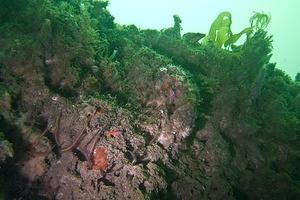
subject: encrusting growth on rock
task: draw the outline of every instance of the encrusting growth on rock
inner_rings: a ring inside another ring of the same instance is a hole
[[[174,199],[187,200],[210,199],[299,199],[300,193],[300,148],[300,75],[294,81],[270,61],[272,50],[272,38],[265,29],[270,21],[270,16],[256,12],[250,19],[250,25],[233,35],[231,25],[234,20],[229,12],[222,12],[213,22],[208,34],[196,33],[181,34],[182,21],[178,15],[173,16],[174,26],[159,31],[139,28],[133,25],[117,25],[107,9],[108,0],[24,0],[0,0],[0,199],[65,199],[88,200],[100,199],[119,200],[139,200]],[[236,43],[242,35],[246,35],[244,43]]]
[[[107,153],[105,148],[101,147],[98,147],[94,150],[92,160],[94,161],[92,161],[93,163],[92,168],[96,170],[106,171],[104,170],[106,170],[108,166]]]

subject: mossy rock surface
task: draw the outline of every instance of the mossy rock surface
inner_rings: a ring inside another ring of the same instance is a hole
[[[300,88],[298,75],[294,81],[270,61],[272,50],[272,38],[265,30],[270,18],[262,13],[255,13],[248,26],[239,33],[232,35],[230,27],[234,20],[228,12],[224,12],[213,22],[210,33],[189,33],[181,36],[181,18],[174,14],[174,25],[161,30],[142,30],[133,25],[123,26],[116,24],[107,9],[108,1],[78,0],[69,1],[63,0],[52,1],[44,0],[1,0],[0,8],[0,70],[0,199],[203,199],[296,199],[300,196],[299,181]],[[242,34],[248,35],[246,41],[239,46],[233,45]]]

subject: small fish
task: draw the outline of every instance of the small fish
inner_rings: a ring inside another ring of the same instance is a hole
[[[125,133],[126,131],[126,129],[122,128],[121,129],[117,129],[110,131],[106,132],[105,135],[108,136],[115,137],[119,137],[120,135]]]

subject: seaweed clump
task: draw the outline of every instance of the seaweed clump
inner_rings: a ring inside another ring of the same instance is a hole
[[[14,153],[12,146],[12,144],[8,141],[4,139],[4,135],[1,131],[0,133],[0,163],[4,163],[7,158],[12,158],[14,154],[13,151]]]

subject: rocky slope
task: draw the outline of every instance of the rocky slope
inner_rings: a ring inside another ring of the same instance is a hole
[[[220,29],[213,23],[210,33],[202,40],[205,34],[195,33],[181,34],[181,19],[174,15],[174,26],[163,30],[141,30],[134,26],[121,26],[113,22],[113,18],[106,9],[107,2],[87,0],[30,1],[4,0],[0,4],[0,112],[0,198],[9,199],[297,199],[300,195],[300,156],[299,152],[300,140],[300,88],[299,79],[293,80],[269,62],[272,50],[270,37],[264,29],[264,15],[256,14],[251,20],[251,26],[241,32],[248,34],[245,43],[239,46],[233,45],[237,35],[230,35],[225,42],[219,38],[215,41],[211,39],[211,31]],[[230,16],[229,31],[231,22],[230,13],[224,12],[214,21],[223,20],[221,16]]]

